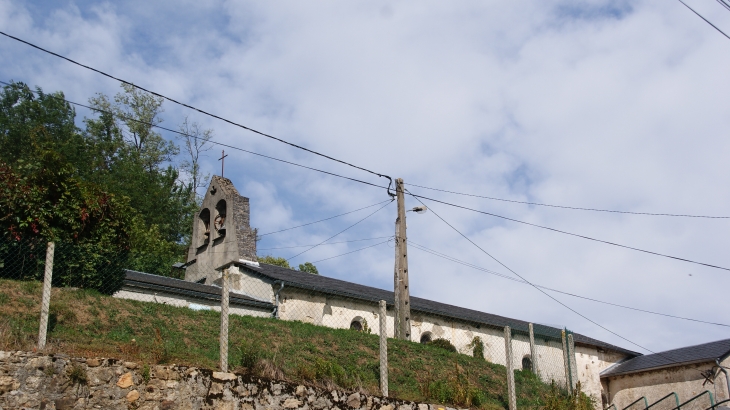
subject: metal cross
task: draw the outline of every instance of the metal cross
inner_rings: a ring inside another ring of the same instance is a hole
[[[225,155],[225,151],[223,149],[221,158],[217,159],[221,161],[221,177],[225,176],[224,175],[224,158],[228,156],[229,155]]]

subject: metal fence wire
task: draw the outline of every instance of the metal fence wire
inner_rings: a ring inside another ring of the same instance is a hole
[[[248,342],[240,339],[246,330],[232,326],[231,316],[255,317],[267,320],[296,321],[333,329],[346,329],[395,338],[395,322],[393,293],[355,284],[344,285],[342,281],[268,265],[263,267],[244,261],[215,266],[211,261],[172,265],[166,276],[128,270],[129,255],[110,253],[91,244],[83,245],[58,242],[53,245],[51,293],[51,317],[59,288],[83,290],[149,305],[154,304],[200,311],[220,312],[220,329],[211,329],[220,335],[215,345],[205,347],[220,354],[220,368],[224,371],[246,363],[246,351],[240,347]],[[513,410],[518,403],[533,405],[524,401],[532,392],[534,379],[569,390],[575,387],[577,378],[574,349],[570,333],[546,326],[518,322],[501,325],[454,317],[425,302],[412,298],[410,342],[431,344],[499,366],[503,381],[496,388],[504,399],[502,403]],[[19,240],[0,239],[0,302],[9,304],[6,289],[17,283],[34,285],[37,299],[31,310],[43,305],[41,287],[46,272],[48,243],[40,238]],[[362,364],[375,363],[374,379],[387,380],[379,389],[398,393],[400,387],[395,377],[387,384],[388,372],[377,368],[379,362],[390,361],[384,370],[399,371],[398,359],[390,353],[379,359],[389,343],[379,345],[382,352]],[[439,385],[420,381],[422,392],[428,393]],[[317,368],[312,376],[324,372],[335,378],[338,370]],[[38,347],[45,347],[45,332],[40,330]],[[122,336],[110,334],[101,336],[126,341]],[[382,300],[387,305],[385,318],[379,305]],[[335,352],[338,345],[317,347]],[[63,349],[64,343],[56,343],[54,349]],[[299,349],[313,349],[307,343]],[[48,307],[44,312],[48,321]],[[260,345],[267,340],[256,340]]]

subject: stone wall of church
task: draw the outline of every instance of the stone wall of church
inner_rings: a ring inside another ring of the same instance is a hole
[[[684,402],[706,390],[710,391],[717,402],[728,398],[727,386],[725,377],[722,373],[714,380],[714,384],[705,382],[701,372],[711,369],[715,363],[709,362],[693,364],[631,374],[615,376],[602,379],[604,388],[608,393],[608,398],[618,409],[622,409],[634,401],[645,396],[649,404],[673,392],[677,393],[680,403]],[[681,408],[703,410],[711,406],[707,395],[706,395],[699,399]],[[676,400],[672,397],[654,408],[668,409],[676,406]],[[721,363],[724,367],[730,367],[730,357]]]
[[[255,262],[257,261],[256,240],[256,230],[250,227],[250,209],[249,198],[238,195],[234,197],[233,208],[234,216],[233,227],[237,242],[239,257],[246,260]]]
[[[213,176],[210,183],[194,222],[191,243],[188,253],[187,260],[190,264],[186,270],[185,280],[194,282],[205,278],[206,284],[210,284],[221,277],[217,269],[227,263],[241,259],[256,262],[256,231],[250,227],[250,208],[249,199],[240,195],[229,179]],[[216,226],[216,221],[222,222],[222,226]]]

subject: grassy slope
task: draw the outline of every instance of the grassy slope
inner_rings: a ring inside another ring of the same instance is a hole
[[[158,304],[115,299],[89,291],[53,288],[48,349],[77,356],[106,356],[152,364],[173,363],[212,368],[216,368],[219,360],[218,351],[219,314],[211,311],[197,311]],[[375,393],[379,391],[378,336],[349,330],[334,329],[297,322],[289,322],[263,318],[230,316],[230,366],[239,371],[253,371],[263,376],[354,389],[359,388]],[[390,339],[389,344],[389,387],[391,396],[409,400],[437,402],[483,408],[505,408],[506,367],[463,355],[449,352],[435,347]],[[0,350],[32,350],[37,338],[41,288],[39,283],[0,280]],[[550,387],[540,382],[529,372],[517,371],[516,378],[519,407],[542,407],[555,394]]]

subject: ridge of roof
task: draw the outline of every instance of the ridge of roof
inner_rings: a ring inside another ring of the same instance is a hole
[[[601,377],[608,377],[653,370],[681,365],[685,365],[721,359],[730,353],[730,339],[724,339],[716,341],[673,349],[661,352],[636,357],[616,365],[601,372]]]
[[[265,263],[261,263],[258,268],[241,264],[238,266],[251,272],[265,276],[276,281],[284,281],[290,286],[364,300],[373,301],[385,300],[388,305],[394,305],[394,292],[324,276],[312,274]],[[499,328],[507,326],[518,332],[527,334],[529,322],[510,318],[412,296],[410,300],[412,310]],[[575,344],[589,345],[599,347],[633,356],[640,356],[640,353],[617,346],[577,333],[573,333]],[[539,324],[533,324],[534,333],[538,337],[561,338],[562,329]]]

